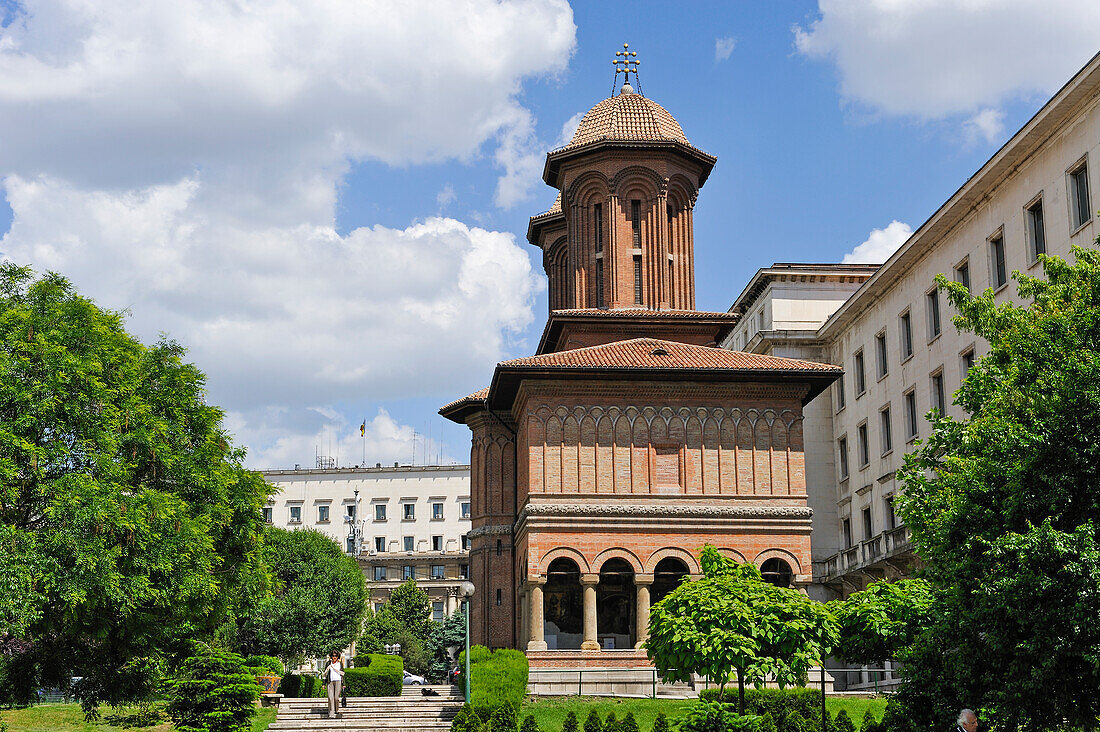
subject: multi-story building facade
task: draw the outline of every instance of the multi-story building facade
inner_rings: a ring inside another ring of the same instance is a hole
[[[468,575],[468,535],[470,527],[470,465],[377,467],[262,471],[266,480],[281,489],[265,506],[265,517],[273,524],[287,529],[310,528],[328,535],[359,560],[370,588],[372,604],[376,607],[386,600],[392,590],[407,579],[413,579],[428,593],[434,618],[439,620],[459,608],[458,587]]]
[[[874,580],[906,574],[915,562],[907,531],[893,511],[893,500],[900,488],[895,474],[916,440],[929,434],[925,415],[934,408],[959,419],[966,415],[951,399],[975,359],[987,351],[987,344],[952,325],[953,309],[932,281],[939,272],[977,292],[992,288],[997,302],[1018,300],[1011,273],[1042,274],[1037,255],[1046,253],[1068,258],[1074,245],[1092,246],[1097,235],[1095,183],[1100,157],[1100,55],[1096,56],[879,267],[779,264],[760,270],[730,309],[744,315],[721,344],[733,350],[818,360],[844,366],[845,376],[805,408],[807,488],[814,511],[813,548],[815,582],[821,595],[847,595]]]

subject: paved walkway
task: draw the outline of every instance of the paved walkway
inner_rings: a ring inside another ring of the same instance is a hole
[[[447,732],[453,718],[461,708],[463,701],[461,695],[454,686],[404,686],[401,697],[348,697],[348,706],[340,709],[339,719],[326,719],[327,704],[325,699],[283,699],[280,704],[277,719],[268,729],[272,732],[315,732],[323,730],[342,732]],[[440,696],[423,696],[422,691],[425,687],[435,690]]]

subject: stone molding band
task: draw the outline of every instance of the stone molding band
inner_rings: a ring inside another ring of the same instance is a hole
[[[508,525],[489,525],[472,529],[468,532],[468,536],[472,539],[488,535],[513,535],[513,528]]]
[[[554,504],[528,504],[520,514],[517,524],[522,524],[527,518],[535,516],[601,516],[624,517],[628,516],[653,517],[757,518],[811,519],[814,509],[804,506],[672,506],[629,504],[625,505],[552,503]],[[476,531],[497,527],[484,527]]]

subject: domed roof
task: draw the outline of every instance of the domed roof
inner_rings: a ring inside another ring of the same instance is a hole
[[[633,93],[628,85],[621,94],[599,102],[586,113],[569,143],[563,150],[603,140],[622,141],[673,141],[690,145],[679,124],[671,114],[659,104],[637,93]]]

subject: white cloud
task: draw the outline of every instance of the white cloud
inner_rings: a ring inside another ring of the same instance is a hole
[[[582,111],[575,114],[571,117],[563,124],[557,143],[554,147],[560,147],[569,143],[579,126],[586,112]]]
[[[563,70],[575,44],[572,12],[564,0],[468,0],[462,3],[383,0],[318,0],[305,5],[279,0],[244,3],[198,0],[140,4],[75,0],[27,0],[14,21],[0,31],[0,176],[13,216],[13,227],[0,242],[2,255],[40,270],[57,269],[106,308],[131,308],[130,328],[147,341],[163,330],[189,347],[191,357],[210,375],[211,398],[231,410],[239,438],[257,455],[277,457],[280,436],[300,447],[310,441],[323,407],[365,399],[397,399],[467,388],[531,321],[533,295],[543,285],[514,236],[431,217],[403,228],[364,226],[341,236],[334,228],[337,192],[351,163],[363,159],[398,165],[488,157],[502,169],[497,203],[510,206],[539,181],[530,149],[535,121],[518,100],[525,79]],[[445,187],[437,200],[440,209],[452,200]]]
[[[836,66],[843,100],[884,114],[930,119],[986,113],[1013,99],[1052,94],[1097,51],[1094,30],[1100,23],[1100,4],[1092,0],[836,0],[819,0],[820,17],[805,27],[794,26],[796,49],[811,58],[831,60]],[[983,135],[994,127],[977,128]],[[991,121],[989,115],[975,124]]]
[[[866,240],[854,248],[852,252],[845,254],[842,263],[867,263],[882,264],[912,235],[912,228],[907,224],[894,219],[885,229],[873,229]]]
[[[715,63],[720,62],[728,59],[731,55],[736,45],[736,38],[730,36],[728,37],[720,37],[715,39]]]
[[[436,199],[437,203],[441,210],[447,207],[457,199],[457,195],[453,187],[449,182],[437,193]]]
[[[1004,126],[1004,113],[998,109],[986,108],[976,113],[964,123],[964,128],[968,137],[972,142],[981,139],[987,143],[992,144],[1003,140],[1005,131]]]

